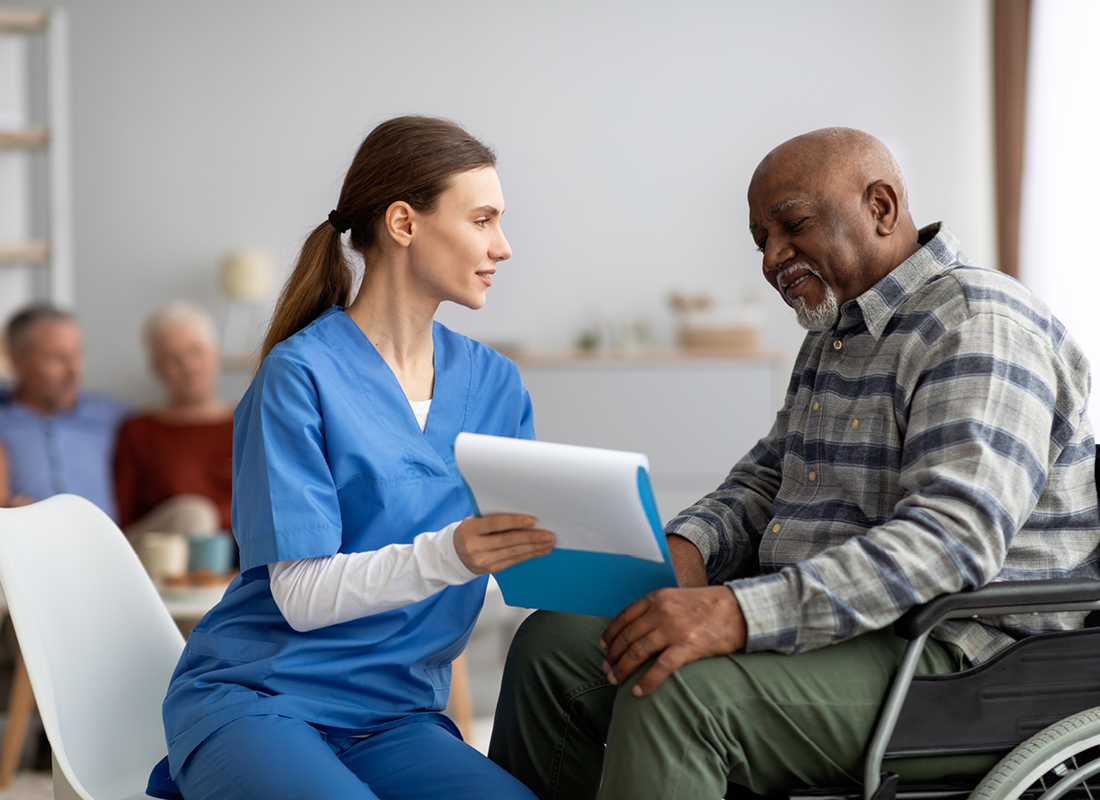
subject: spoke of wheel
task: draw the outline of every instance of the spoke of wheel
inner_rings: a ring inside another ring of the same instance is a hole
[[[1094,776],[1100,773],[1100,759],[1096,759],[1082,768],[1073,770],[1054,785],[1049,791],[1045,791],[1041,800],[1058,800],[1076,785],[1083,785],[1092,797],[1086,782]]]

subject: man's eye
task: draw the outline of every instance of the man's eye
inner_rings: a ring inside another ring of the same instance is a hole
[[[760,253],[764,253],[766,243],[766,239],[757,242],[756,250]]]
[[[800,218],[788,222],[784,224],[785,229],[789,231],[796,231],[805,223],[808,218]]]

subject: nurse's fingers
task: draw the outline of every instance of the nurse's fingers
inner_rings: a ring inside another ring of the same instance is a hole
[[[533,558],[547,555],[552,551],[555,541],[552,533],[544,530],[525,530],[494,534],[483,538],[490,539],[488,548],[478,554],[479,561],[490,573],[496,573],[514,564]]]
[[[465,519],[454,532],[454,545],[459,558],[468,569],[476,574],[497,571],[520,561],[549,553],[554,543],[553,534],[548,531],[532,528],[535,518],[525,515],[497,514],[484,517],[473,517]]]

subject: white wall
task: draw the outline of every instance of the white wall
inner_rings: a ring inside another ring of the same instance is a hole
[[[870,130],[892,147],[907,176],[918,223],[944,218],[980,263],[994,262],[988,0],[842,0],[627,2],[364,2],[360,0],[191,0],[183,4],[133,0],[68,0],[72,39],[77,305],[89,339],[89,385],[141,402],[157,397],[145,372],[137,334],[144,314],[168,300],[187,296],[217,309],[216,263],[226,249],[266,246],[285,269],[305,233],[328,215],[351,155],[367,129],[403,111],[454,117],[496,147],[508,209],[504,225],[514,250],[481,312],[446,308],[441,319],[476,338],[537,348],[567,347],[590,319],[646,320],[660,344],[670,344],[673,329],[665,298],[671,289],[706,290],[730,298],[754,291],[765,305],[768,344],[792,354],[801,336],[788,311],[764,284],[746,224],[745,190],[753,168],[769,149],[795,134],[831,124]]]

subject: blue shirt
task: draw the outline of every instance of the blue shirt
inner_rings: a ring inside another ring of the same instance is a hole
[[[126,406],[107,396],[83,394],[75,407],[69,410],[50,413],[41,412],[9,396],[0,400],[0,438],[10,463],[12,494],[23,493],[38,501],[60,493],[72,493],[90,500],[117,521],[112,462],[118,428],[129,412]]]
[[[888,626],[910,608],[940,595],[999,581],[1070,577],[1100,578],[1097,549],[1100,538],[1092,427],[1086,412],[1090,386],[1089,364],[1080,347],[1042,301],[1008,275],[971,265],[953,235],[942,224],[921,230],[921,249],[860,296],[844,304],[835,330],[808,333],[796,362],[786,398],[771,432],[732,469],[723,485],[666,525],[666,531],[692,540],[701,551],[712,583],[727,582],[739,599],[748,627],[747,649],[797,653]],[[932,634],[956,645],[974,662],[985,661],[1019,637],[1042,631],[1081,628],[1085,612],[1014,615],[943,622]]]
[[[194,629],[171,682],[164,709],[172,775],[207,736],[230,720],[249,715],[275,714],[304,719],[325,732],[354,736],[410,722],[444,719],[452,660],[462,651],[482,605],[487,577],[451,587],[417,604],[305,633],[294,631],[284,619],[271,594],[266,565],[278,561],[375,550],[392,543],[409,543],[421,532],[438,530],[473,513],[450,449],[459,431],[534,438],[531,405],[514,363],[488,348],[434,324],[435,385],[431,410],[423,433],[395,376],[355,323],[335,306],[270,353],[235,413],[233,531],[240,544],[242,573],[229,587],[224,598]]]

